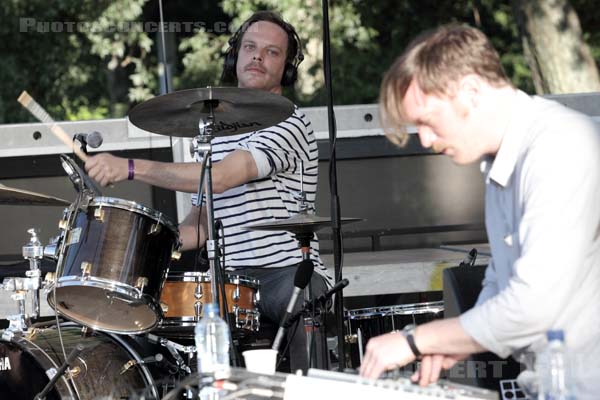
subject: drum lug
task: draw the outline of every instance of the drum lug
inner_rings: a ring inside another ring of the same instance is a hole
[[[161,308],[164,314],[168,313],[169,308],[168,304],[167,304],[164,302],[160,302],[160,304]]]
[[[253,302],[254,306],[258,306],[258,304],[260,301],[260,290],[259,288],[253,296]]]
[[[79,376],[81,372],[81,368],[78,366],[77,366],[73,368],[70,368],[68,373],[69,373],[71,379],[75,378]]]
[[[95,219],[101,221],[99,222],[104,222],[105,218],[105,214],[104,210],[100,207],[94,210],[94,217]]]
[[[260,328],[260,313],[257,311],[253,316],[253,327],[252,325],[253,330],[254,330],[258,332]]]
[[[345,343],[352,344],[354,344],[358,342],[358,336],[355,334],[347,334],[349,335],[345,335]]]
[[[236,304],[235,303],[232,307],[233,312],[235,320],[235,324],[236,328],[241,329],[245,328],[244,327],[244,325],[240,319],[240,309],[238,305]]]
[[[181,252],[174,250],[171,255],[171,260],[177,261],[178,260],[181,258]]]
[[[239,283],[237,283],[235,288],[232,294],[232,299],[236,302],[238,302],[240,299],[240,288]]]
[[[81,268],[82,272],[81,280],[88,280],[91,273],[92,267],[92,263],[85,261],[84,260],[81,264]]]
[[[66,231],[68,227],[68,221],[65,219],[63,219],[59,221],[58,226],[60,230]]]
[[[147,277],[138,277],[136,281],[135,287],[142,293],[145,287],[148,283],[149,281]]]
[[[194,302],[195,318],[199,320],[202,314],[203,306],[203,302],[199,300],[198,300]]]
[[[148,235],[152,235],[156,234],[160,232],[162,228],[162,225],[159,223],[155,223],[151,225]]]

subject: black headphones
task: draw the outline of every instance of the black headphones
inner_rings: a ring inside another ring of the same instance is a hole
[[[240,41],[244,34],[253,23],[261,21],[265,21],[274,23],[282,28],[288,36],[288,47],[286,57],[286,61],[281,81],[281,86],[290,86],[296,81],[298,65],[303,61],[304,57],[301,47],[301,42],[299,37],[292,25],[286,22],[276,13],[269,11],[259,11],[252,15],[249,19],[245,21],[229,40],[229,47],[226,53],[221,78],[222,82],[237,82],[236,70],[237,58],[240,45]]]

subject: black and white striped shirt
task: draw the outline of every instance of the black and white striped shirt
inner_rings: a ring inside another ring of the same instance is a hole
[[[234,150],[247,150],[253,155],[258,171],[258,177],[254,180],[220,194],[214,194],[214,216],[223,222],[225,243],[225,261],[227,269],[237,269],[263,267],[268,268],[290,266],[302,261],[302,256],[298,242],[291,233],[283,231],[253,231],[241,229],[245,226],[277,220],[286,219],[298,213],[298,201],[293,197],[299,193],[301,186],[301,172],[303,168],[303,188],[306,193],[309,206],[314,210],[318,175],[318,153],[317,144],[311,124],[303,112],[296,107],[294,113],[287,119],[272,127],[249,133],[215,138],[212,142],[213,162],[218,162]],[[316,238],[311,243],[311,257],[315,263],[316,270],[325,275],[325,269],[319,255],[318,242]]]

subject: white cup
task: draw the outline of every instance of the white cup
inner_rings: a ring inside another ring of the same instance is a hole
[[[242,353],[245,361],[246,369],[251,372],[266,374],[274,374],[276,369],[277,351],[270,349],[258,349],[256,350],[247,350]]]

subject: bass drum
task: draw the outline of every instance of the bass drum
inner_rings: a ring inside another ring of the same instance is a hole
[[[85,347],[70,367],[72,379],[68,380],[66,376],[60,378],[54,388],[46,398],[50,400],[59,399],[124,399],[128,398],[145,399],[159,399],[159,393],[151,372],[137,351],[132,347],[137,345],[132,339],[126,342],[130,338],[97,332],[84,337],[81,325],[63,325],[60,329],[67,356],[79,342]],[[31,400],[41,391],[60,367],[64,360],[57,327],[30,330],[21,337],[16,336],[10,341],[0,340],[0,392],[3,398],[14,400]]]

